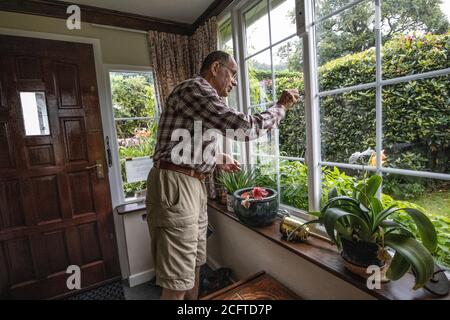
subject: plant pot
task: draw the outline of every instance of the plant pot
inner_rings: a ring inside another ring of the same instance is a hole
[[[227,192],[226,197],[227,210],[230,212],[234,212],[234,198],[233,194],[228,194]]]
[[[380,268],[381,276],[381,281],[384,282],[390,281],[386,278],[385,274],[389,266],[378,258],[378,254],[379,248],[377,244],[363,241],[351,241],[341,237],[342,250],[341,255],[344,261],[344,266],[350,271],[366,279],[374,273],[366,271],[369,266],[377,266]]]
[[[264,188],[269,192],[268,196],[260,200],[252,199],[248,200],[249,202],[249,208],[244,207],[241,203],[244,199],[240,196],[245,192],[247,192],[253,189],[253,186],[248,188],[237,190],[234,194],[234,212],[240,221],[245,224],[254,227],[261,227],[269,225],[275,220],[279,206],[278,198],[278,194],[275,190],[268,188]]]
[[[347,261],[356,265],[363,267],[367,267],[371,265],[383,266],[385,264],[377,258],[379,248],[377,244],[369,242],[361,241],[352,241],[341,237],[342,249],[342,257]]]

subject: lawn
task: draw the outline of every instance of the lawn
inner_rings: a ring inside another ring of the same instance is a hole
[[[429,213],[434,214],[444,215],[450,218],[450,190],[441,190],[432,193],[421,196],[416,199],[410,201],[419,205],[426,209]]]

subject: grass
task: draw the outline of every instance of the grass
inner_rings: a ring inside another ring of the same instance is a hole
[[[434,214],[443,215],[450,218],[450,190],[440,190],[419,197],[416,199],[408,200],[419,205],[426,209],[429,213]]]

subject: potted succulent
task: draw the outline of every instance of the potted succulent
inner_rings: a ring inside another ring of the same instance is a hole
[[[250,187],[251,188],[246,188],[235,191],[234,196],[234,211],[239,220],[245,224],[254,227],[262,227],[271,224],[277,216],[279,206],[278,193],[274,190],[270,188]]]
[[[241,169],[240,171],[232,173],[228,172],[223,172],[219,175],[218,180],[220,184],[224,187],[227,193],[227,210],[233,213],[234,209],[234,194],[237,190],[252,186],[254,182],[254,175],[252,170]]]
[[[394,206],[384,207],[381,201],[376,197],[376,193],[382,182],[382,177],[373,174],[369,179],[365,179],[354,188],[352,196],[338,195],[335,188],[330,189],[328,200],[319,213],[312,213],[319,218],[308,223],[319,223],[324,225],[328,235],[341,251],[346,267],[352,271],[366,269],[370,265],[377,265],[386,269],[386,278],[390,280],[396,280],[402,277],[411,268],[415,276],[415,285],[413,289],[421,288],[432,278],[434,270],[434,261],[431,254],[437,247],[437,237],[435,229],[428,217],[422,212],[413,208],[401,208]],[[415,239],[411,231],[401,224],[388,218],[397,211],[403,211],[409,214],[415,224],[420,235],[420,242]],[[393,257],[388,253],[387,248],[395,250]]]

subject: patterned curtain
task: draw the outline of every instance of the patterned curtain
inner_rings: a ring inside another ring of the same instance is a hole
[[[160,105],[163,107],[168,96],[178,83],[191,77],[198,73],[202,62],[208,53],[217,49],[217,22],[215,17],[214,17],[198,28],[192,36],[186,36],[168,33],[153,31],[149,31],[148,36],[150,51],[150,55],[156,79],[156,83],[159,94]]]

